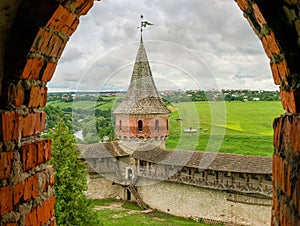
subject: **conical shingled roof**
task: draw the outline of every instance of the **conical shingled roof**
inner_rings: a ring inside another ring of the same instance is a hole
[[[145,48],[144,47],[142,37],[141,39],[131,79],[129,87],[127,91],[125,99],[121,102],[119,106],[114,110],[114,114],[170,114],[170,112],[163,102],[158,92],[153,79]]]

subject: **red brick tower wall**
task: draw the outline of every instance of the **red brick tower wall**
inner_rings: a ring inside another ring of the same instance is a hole
[[[54,182],[53,168],[45,164],[51,157],[51,140],[40,138],[40,134],[44,129],[46,115],[38,109],[46,105],[47,91],[46,83],[51,79],[59,59],[69,38],[77,27],[80,15],[86,14],[93,4],[92,0],[61,1],[47,0],[40,1],[32,0],[24,0],[19,4],[15,3],[11,8],[16,8],[14,19],[11,24],[5,47],[4,70],[1,89],[0,136],[0,225],[56,225],[54,211],[55,199],[53,186]]]
[[[0,61],[1,101],[0,124],[0,224],[8,226],[17,225],[55,225],[54,208],[55,199],[53,189],[53,170],[45,165],[51,155],[51,141],[38,138],[44,127],[45,114],[38,109],[45,105],[47,94],[46,82],[50,80],[69,36],[73,33],[77,26],[79,16],[85,14],[93,4],[93,0],[9,0],[1,0],[0,5],[5,6],[5,13],[1,14],[5,29],[1,32]],[[281,101],[286,113],[274,121],[273,191],[272,225],[300,225],[300,160],[299,156],[300,148],[299,118],[300,104],[300,31],[299,0],[236,0],[244,15],[262,43],[270,63],[275,84],[280,85]]]
[[[116,118],[116,137],[120,139],[129,138],[135,138],[146,139],[150,138],[155,139],[163,139],[167,138],[169,134],[168,123],[168,115],[164,116],[147,115],[143,116],[127,116],[117,115]],[[143,125],[143,129],[141,131],[139,130],[138,121],[139,121],[141,120]],[[121,128],[120,125],[120,120],[122,121],[121,124]]]

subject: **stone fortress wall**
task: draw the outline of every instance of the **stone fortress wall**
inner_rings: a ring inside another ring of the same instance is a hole
[[[183,151],[168,151],[158,148],[126,154],[118,142],[108,142],[81,146],[82,158],[88,162],[90,175],[89,174],[87,197],[94,199],[103,199],[112,198],[132,201],[136,201],[143,209],[149,207],[173,215],[180,216],[208,223],[219,223],[239,225],[267,225],[271,217],[272,195],[272,158],[219,153],[218,154]],[[212,160],[205,168],[201,168],[201,163],[203,161]],[[181,164],[184,159],[185,165]]]
[[[268,225],[271,217],[271,208],[272,202],[271,198],[264,198],[260,197],[209,189],[165,181],[152,184],[151,185],[138,187],[138,191],[144,202],[152,208],[174,215],[200,220],[213,223],[233,223],[239,225]]]
[[[267,197],[230,192],[198,187],[190,185],[166,181],[154,181],[140,177],[141,183],[150,185],[136,187],[142,200],[151,208],[159,210],[166,213],[208,223],[231,223],[237,225],[270,225],[272,199]],[[117,199],[135,201],[133,194],[128,197],[128,188],[119,184],[114,183],[102,176],[94,174],[89,176],[87,196],[93,199],[102,199],[113,198]]]

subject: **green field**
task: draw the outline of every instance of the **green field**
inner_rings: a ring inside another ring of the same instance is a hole
[[[273,154],[273,130],[272,125],[274,118],[279,117],[284,111],[279,101],[255,101],[243,102],[239,101],[227,102],[219,102],[183,102],[168,106],[172,111],[169,121],[169,136],[166,142],[167,149],[193,150],[202,151],[217,151],[229,153],[269,156]],[[113,97],[107,97],[102,101],[89,101],[65,102],[58,100],[48,102],[47,105],[58,107],[63,110],[69,112],[73,110],[82,109],[87,111],[106,110],[114,108],[119,102]],[[197,133],[183,133],[184,129],[197,129]]]
[[[272,124],[274,119],[284,112],[280,102],[257,101],[259,102],[225,102],[226,106],[219,102],[184,102],[171,106],[176,111],[172,112],[170,119],[170,135],[166,142],[167,149],[178,149],[206,151],[217,151],[229,153],[256,155],[263,155],[270,156],[273,152],[273,142],[272,138],[273,132]],[[189,128],[198,129],[198,133],[183,133],[183,130]]]
[[[62,109],[70,108],[74,108],[75,109],[80,108],[84,110],[93,110],[98,108],[102,110],[107,110],[112,108],[113,104],[114,97],[109,97],[105,98],[106,101],[99,102],[93,101],[89,101],[87,100],[83,101],[65,102],[58,100],[47,102],[47,106],[51,106],[58,107]]]

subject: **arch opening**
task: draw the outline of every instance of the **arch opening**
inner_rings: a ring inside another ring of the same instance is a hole
[[[21,59],[23,63],[26,61],[24,56],[20,57],[23,59]],[[297,65],[299,64],[294,64]],[[240,2],[239,0],[238,2]],[[283,14],[282,13],[282,15],[283,15]],[[290,31],[290,28],[289,29]],[[298,67],[297,66],[297,68],[298,68]],[[287,99],[288,99],[288,98],[287,97]],[[168,127],[168,124],[167,125]]]
[[[155,131],[158,131],[159,129],[159,120],[157,118],[155,121]]]
[[[143,121],[142,120],[138,120],[138,131],[141,132],[143,131]]]

